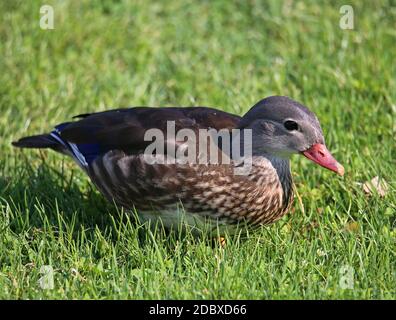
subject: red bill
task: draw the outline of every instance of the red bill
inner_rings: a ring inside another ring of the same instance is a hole
[[[313,146],[306,150],[301,153],[307,158],[323,167],[335,172],[342,176],[344,175],[344,167],[335,160],[324,144],[321,144],[317,143],[319,144],[314,144]]]

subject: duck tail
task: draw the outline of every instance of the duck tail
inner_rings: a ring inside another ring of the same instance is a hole
[[[43,134],[25,137],[22,138],[17,141],[12,142],[12,145],[19,148],[48,148],[60,153],[73,157],[80,166],[84,168],[88,165],[87,160],[91,160],[95,158],[97,154],[97,147],[90,145],[77,145],[71,142],[64,140],[61,136],[61,132],[62,128],[66,127],[69,123],[64,123],[55,127],[53,131],[47,134]]]
[[[22,138],[17,141],[12,142],[13,147],[24,148],[49,148],[59,152],[64,153],[64,146],[58,141],[50,134],[39,134],[41,135],[37,135],[25,137]]]

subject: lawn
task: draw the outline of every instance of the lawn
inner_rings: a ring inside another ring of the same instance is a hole
[[[340,8],[346,1],[151,1],[48,1],[54,10],[54,29],[44,30],[39,27],[41,1],[0,1],[0,298],[5,299],[119,299],[295,299],[396,298],[396,44],[396,10],[391,1],[349,1],[354,10],[354,30],[340,29]],[[82,113],[136,105],[171,106],[207,105],[243,115],[256,101],[271,95],[286,95],[307,105],[319,116],[328,146],[347,172],[342,178],[297,156],[292,158],[292,169],[300,201],[295,201],[292,211],[279,222],[243,236],[228,236],[226,246],[222,248],[206,239],[155,230],[135,222],[131,216],[107,202],[92,186],[85,175],[72,161],[52,152],[14,149],[10,142],[22,136],[49,131],[56,124]],[[385,196],[365,193],[361,184],[377,176],[386,181],[388,188]],[[52,289],[39,285],[43,265],[53,269],[54,285]]]

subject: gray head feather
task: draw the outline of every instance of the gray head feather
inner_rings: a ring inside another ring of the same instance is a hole
[[[239,126],[242,130],[246,128],[252,129],[253,137],[253,154],[270,154],[282,157],[288,157],[292,154],[301,152],[306,150],[316,143],[324,144],[323,133],[316,115],[303,105],[285,96],[272,96],[259,101],[244,115]]]

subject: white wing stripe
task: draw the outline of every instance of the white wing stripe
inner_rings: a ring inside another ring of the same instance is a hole
[[[88,164],[84,156],[79,150],[76,144],[65,141],[62,140],[59,136],[59,130],[55,129],[55,132],[51,132],[53,133],[49,134],[64,146],[68,148],[69,148],[73,155],[80,164],[84,166],[88,166]]]

